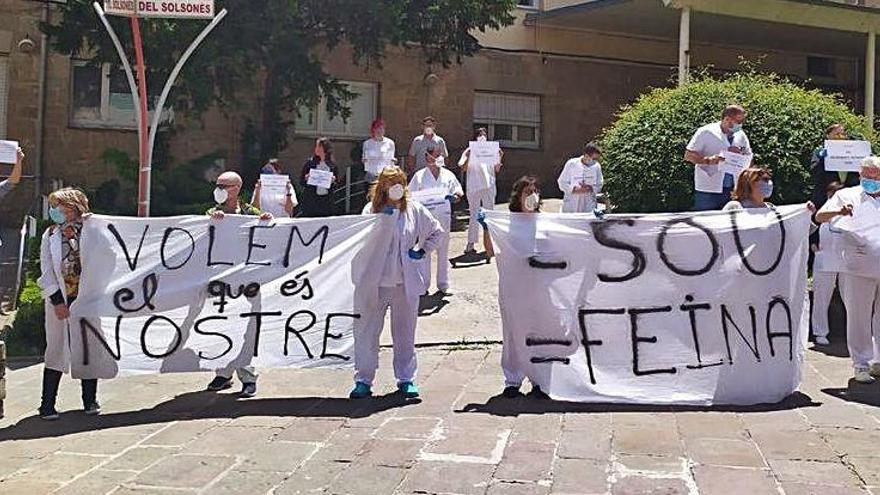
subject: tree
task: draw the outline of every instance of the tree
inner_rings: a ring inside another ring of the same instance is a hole
[[[196,116],[213,104],[230,109],[258,96],[261,114],[253,125],[259,140],[258,158],[267,159],[285,147],[286,130],[291,126],[298,109],[313,107],[324,95],[329,113],[347,118],[350,112],[346,105],[354,96],[342,83],[325,72],[317,51],[323,48],[331,50],[345,43],[351,46],[355,64],[380,67],[388,47],[417,48],[427,63],[447,67],[476,52],[480,47],[472,32],[500,28],[512,23],[516,0],[259,0],[216,0],[216,9],[227,8],[230,14],[199,49],[182,73],[173,92],[173,107],[189,117]],[[120,63],[109,38],[100,25],[91,5],[93,0],[70,0],[58,7],[61,13],[60,22],[41,27],[51,38],[52,48],[59,53],[86,58],[95,63]],[[182,52],[205,25],[203,21],[162,19],[141,19],[149,92],[158,92]],[[133,52],[128,18],[111,18],[110,22],[117,31],[131,60]]]
[[[776,75],[746,71],[718,79],[704,74],[683,87],[654,89],[639,97],[636,102],[621,109],[615,122],[604,131],[602,138],[605,189],[611,201],[621,212],[657,212],[690,210],[693,203],[693,165],[683,160],[685,146],[697,128],[707,123],[720,120],[720,112],[726,104],[735,103],[742,104],[748,113],[744,126],[753,148],[755,165],[768,167],[774,175],[775,192],[772,201],[783,204],[807,201],[812,187],[809,172],[810,156],[823,141],[828,124],[843,122],[850,137],[875,141],[875,134],[863,117],[857,115],[838,97],[803,88]]]

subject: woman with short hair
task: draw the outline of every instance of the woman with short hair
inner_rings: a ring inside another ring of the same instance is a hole
[[[723,208],[724,211],[759,208],[768,208],[774,206],[770,203],[764,200],[772,196],[773,188],[772,174],[768,169],[761,167],[751,167],[744,170],[737,178],[735,187],[731,195],[731,200]]]

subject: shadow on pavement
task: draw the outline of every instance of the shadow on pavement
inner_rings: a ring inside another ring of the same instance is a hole
[[[439,313],[443,308],[449,304],[449,302],[446,298],[448,295],[438,291],[432,294],[421,296],[419,302],[419,310],[418,315],[419,317],[428,316]]]
[[[880,407],[880,387],[877,383],[873,384],[862,384],[850,379],[847,388],[831,388],[821,389],[822,392],[831,396],[845,401],[858,403],[876,407]]]
[[[320,417],[337,418],[360,418],[391,409],[420,403],[419,399],[407,399],[398,393],[394,393],[361,400],[352,400],[345,398],[305,397],[239,400],[235,394],[219,394],[212,392],[201,391],[182,394],[148,409],[88,416],[81,411],[62,412],[60,420],[45,421],[34,415],[0,430],[0,441],[58,437],[75,433],[166,422],[216,418],[220,419],[253,416]]]
[[[800,392],[796,392],[779,403],[744,406],[727,405],[707,406],[642,405],[587,403],[534,399],[527,397],[508,399],[500,395],[492,397],[484,404],[470,403],[455,413],[483,413],[498,416],[517,416],[521,414],[576,413],[640,412],[644,413],[657,412],[735,412],[739,413],[780,411],[808,407],[819,407],[821,403],[814,402],[811,397]]]

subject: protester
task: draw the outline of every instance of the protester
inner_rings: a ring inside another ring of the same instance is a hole
[[[296,208],[299,204],[295,189],[292,184],[288,179],[285,198],[284,211],[288,217],[293,217],[295,213]],[[277,158],[272,158],[261,169],[261,175],[287,175],[283,170],[282,166]],[[251,202],[254,207],[262,211],[263,210],[261,193],[262,191],[262,184],[260,180],[257,180]]]
[[[597,206],[597,194],[601,191],[604,181],[600,163],[597,161],[601,153],[596,143],[590,142],[585,145],[581,156],[572,158],[566,162],[557,182],[560,189],[564,194],[562,212],[569,213],[578,213],[593,212]]]
[[[236,172],[228,171],[221,174],[216,180],[216,187],[214,191],[214,199],[217,204],[205,213],[215,220],[221,220],[228,214],[258,216],[263,220],[272,220],[272,214],[262,211],[256,207],[241,200],[240,195],[242,183],[242,179]],[[236,373],[242,384],[240,396],[245,398],[254,397],[257,391],[256,385],[258,374],[253,366],[245,366],[237,369]],[[218,391],[232,388],[232,368],[226,368],[216,371],[216,375],[206,388],[210,391]]]
[[[55,224],[44,232],[41,244],[41,275],[38,280],[45,302],[45,320],[46,348],[44,356],[44,366],[41,404],[39,408],[39,416],[46,421],[58,419],[59,415],[55,408],[57,394],[62,374],[68,372],[70,365],[69,323],[70,307],[78,297],[82,268],[80,249],[80,241],[83,223],[90,216],[89,201],[85,194],[76,189],[64,188],[49,194],[49,217]],[[97,399],[97,379],[83,379],[81,383],[83,409],[87,415],[96,415],[101,411]]]
[[[435,189],[442,189],[446,194],[445,198],[450,205],[459,202],[463,194],[462,187],[455,175],[440,164],[440,149],[429,147],[426,151],[426,157],[427,167],[415,173],[409,185],[410,192],[421,191]],[[430,212],[438,220],[444,231],[439,239],[437,249],[437,288],[440,293],[445,294],[449,291],[449,260],[448,256],[451,226],[451,208],[442,208]],[[426,266],[427,272],[424,277],[429,288],[431,283],[431,255],[428,255]]]
[[[337,167],[333,160],[332,144],[328,138],[319,138],[316,142],[313,155],[303,166],[300,184],[302,188],[303,199],[301,203],[303,216],[308,217],[326,217],[334,214],[334,207],[330,189],[316,186],[308,185],[310,172],[315,169],[331,172],[333,176],[332,187],[339,183],[340,177]]]
[[[540,208],[542,204],[540,193],[539,180],[534,176],[528,175],[522,177],[515,182],[513,186],[509,202],[509,208],[511,212],[520,212],[533,213],[540,212]]]
[[[747,113],[740,105],[729,105],[723,110],[721,121],[705,125],[696,131],[686,148],[684,159],[694,165],[694,174],[695,190],[694,207],[695,211],[719,210],[728,202],[735,183],[734,174],[729,171],[724,171],[720,165],[724,163],[723,151],[729,152],[748,156],[747,163],[743,169],[747,168],[751,162],[752,152],[748,138],[742,128]]]
[[[0,181],[0,201],[20,182],[22,174],[22,168],[25,155],[24,154],[21,148],[17,148],[17,158],[12,170],[11,174],[7,180]],[[0,246],[2,246],[2,240],[0,240]]]
[[[423,133],[415,137],[412,141],[407,159],[407,170],[410,175],[426,167],[425,152],[428,147],[438,148],[444,159],[449,156],[445,140],[435,132],[436,122],[433,117],[427,116],[422,121],[423,129]]]
[[[839,182],[844,187],[851,187],[859,184],[859,174],[852,172],[825,171],[825,160],[828,155],[823,143],[812,155],[810,166],[810,170],[813,181],[813,187],[812,201],[818,209],[823,205],[829,197],[826,193],[831,182]],[[844,140],[848,139],[844,125],[840,123],[835,123],[827,128],[825,136],[827,140]]]
[[[419,397],[419,391],[414,382],[417,369],[417,361],[415,353],[415,333],[420,296],[428,289],[421,267],[427,255],[438,247],[443,231],[441,225],[421,204],[409,200],[406,187],[408,177],[398,166],[384,168],[372,189],[371,200],[364,208],[364,214],[386,213],[393,227],[387,248],[383,251],[382,270],[377,290],[378,296],[377,305],[360,319],[355,330],[355,386],[350,395],[351,399],[364,398],[372,395],[372,385],[378,365],[380,338],[387,310],[391,308],[391,329],[393,341],[393,365],[399,391],[407,398]]]
[[[731,196],[731,201],[724,205],[723,210],[726,211],[759,208],[768,208],[774,206],[765,200],[771,197],[773,192],[773,184],[771,172],[767,169],[762,167],[751,167],[744,170],[737,179],[735,188]]]
[[[371,123],[370,130],[370,134],[371,138],[363,142],[362,149],[362,161],[365,167],[365,174],[367,182],[374,183],[377,177],[369,170],[376,170],[380,172],[383,167],[390,165],[396,165],[397,161],[394,157],[396,152],[394,141],[385,136],[385,124],[383,119],[377,118]],[[386,157],[391,157],[390,163],[386,162]]]
[[[846,264],[840,278],[840,287],[847,314],[847,345],[854,367],[854,381],[861,383],[873,383],[880,374],[880,338],[874,338],[872,347],[872,325],[877,326],[880,322],[880,314],[875,314],[874,309],[880,302],[880,274],[854,270],[860,259],[865,259],[867,269],[876,264],[876,257],[870,254],[876,252],[876,246],[867,246],[848,241],[842,243],[842,254]],[[817,222],[823,224],[839,217],[852,216],[854,221],[861,221],[860,215],[870,215],[872,209],[880,207],[880,158],[871,155],[862,161],[860,169],[860,185],[839,190],[825,203],[815,216]],[[867,205],[867,210],[859,207],[863,204]]]
[[[458,163],[467,178],[466,182],[468,203],[470,217],[467,236],[467,243],[464,254],[476,254],[475,245],[478,239],[480,227],[477,217],[481,209],[490,210],[494,209],[497,192],[496,185],[496,176],[503,166],[501,161],[493,166],[487,168],[484,175],[483,167],[471,166],[470,161],[470,147],[463,152]],[[477,128],[474,136],[476,141],[486,141],[488,137],[488,132],[486,128]],[[492,253],[491,239],[484,229],[483,243],[487,253]],[[503,157],[503,150],[500,155]]]
[[[841,247],[837,241],[839,234],[833,231],[829,221],[821,225],[815,243],[811,243],[811,249],[815,255],[812,274],[813,274],[812,328],[814,337],[814,342],[818,345],[826,345],[830,343],[828,339],[829,331],[828,311],[833,295],[835,285],[839,285],[842,277],[839,277],[842,260],[840,251]],[[826,191],[827,198],[831,198],[835,193],[843,187],[839,182],[834,181],[828,184]]]

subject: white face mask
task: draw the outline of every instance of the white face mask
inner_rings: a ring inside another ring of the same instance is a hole
[[[226,202],[228,198],[228,191],[224,189],[216,188],[213,193],[216,204],[222,204]]]
[[[540,198],[539,194],[535,192],[526,197],[524,202],[524,206],[527,211],[535,211],[538,209],[540,202]]]
[[[390,188],[388,192],[389,198],[393,201],[398,201],[403,198],[405,193],[405,189],[403,185],[399,184],[396,184]]]
[[[438,167],[445,167],[445,158],[441,155],[442,156],[438,156],[435,160],[435,165]]]
[[[484,142],[487,140],[486,136],[482,135],[481,135],[477,137],[476,141],[480,142]]]

